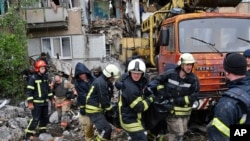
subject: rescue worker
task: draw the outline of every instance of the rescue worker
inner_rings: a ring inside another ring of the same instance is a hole
[[[59,75],[55,75],[54,77],[54,81],[52,81],[51,88],[55,96],[55,105],[58,115],[58,116],[62,129],[66,129],[69,125],[70,123],[70,119],[71,101],[72,103],[71,99],[74,99],[77,95],[77,93],[73,84],[69,81],[63,78]]]
[[[250,49],[246,49],[248,50],[245,50],[243,54],[246,59],[247,63],[247,67],[246,76],[250,76]]]
[[[168,141],[182,141],[185,133],[188,129],[188,124],[190,117],[192,109],[193,102],[197,100],[197,95],[200,89],[199,81],[196,75],[192,71],[193,68],[196,61],[193,56],[189,53],[184,53],[179,57],[178,64],[177,68],[167,70],[162,74],[156,77],[151,83],[157,84],[157,88],[158,94],[162,95],[166,99],[172,103],[173,107],[167,115],[166,117],[167,125],[168,132],[166,137]]]
[[[77,99],[79,107],[80,107],[80,113],[79,122],[81,125],[85,135],[85,140],[88,141],[92,140],[94,137],[94,131],[93,124],[90,120],[89,116],[86,115],[85,109],[86,101],[86,97],[91,85],[94,80],[94,78],[91,74],[91,71],[82,63],[77,63],[76,67],[75,68],[75,87],[77,91],[78,95]]]
[[[28,81],[26,95],[27,93],[28,108],[31,109],[32,117],[25,131],[25,136],[28,141],[31,137],[35,135],[37,126],[38,126],[39,133],[43,133],[47,130],[46,126],[48,122],[49,117],[48,114],[48,103],[49,99],[54,102],[53,94],[49,86],[48,77],[46,73],[46,66],[47,64],[42,60],[37,60],[35,64],[35,72],[31,77],[30,76]]]
[[[102,73],[102,67],[99,65],[94,65],[92,69],[91,70],[92,74],[95,78],[99,77]]]
[[[98,134],[96,138],[96,140],[101,141],[111,140],[112,127],[110,123],[107,120],[105,116],[105,112],[109,112],[114,113],[115,106],[114,108],[111,102],[111,98],[113,97],[113,88],[114,88],[113,84],[116,79],[119,78],[120,74],[120,70],[119,69],[116,65],[112,64],[108,64],[103,70],[103,74],[94,80],[89,91],[87,95],[86,104],[86,112],[95,126],[98,132]]]
[[[118,105],[119,113],[120,124],[123,129],[128,132],[129,135],[133,141],[147,141],[147,139],[143,125],[142,118],[142,112],[146,111],[151,103],[152,103],[154,99],[154,95],[150,93],[146,93],[144,92],[148,92],[146,87],[148,82],[146,76],[145,78],[146,68],[145,63],[140,59],[135,59],[129,62],[127,70],[128,71],[127,76],[124,76],[121,88],[122,93],[119,97],[119,101]]]
[[[33,73],[34,75],[35,71],[34,66],[32,65],[27,69],[25,69],[21,72],[23,80],[27,80],[25,81],[28,82],[30,75],[31,77]]]
[[[223,62],[223,66],[225,71],[225,77],[229,80],[227,83],[228,90],[224,92],[219,100],[215,106],[214,111],[213,110],[214,115],[212,120],[208,126],[208,137],[209,141],[230,141],[230,125],[243,124],[249,124],[250,122],[250,94],[250,78],[245,75],[246,74],[247,62],[245,58],[241,54],[237,53],[228,53],[225,57]]]
[[[127,72],[127,70],[129,62],[135,59],[139,59],[140,57],[137,52],[133,52],[132,57],[127,58],[125,64],[125,72]]]
[[[36,61],[41,60],[46,61],[44,62],[48,65],[47,66],[49,65],[49,61],[47,56],[45,52],[42,52],[38,58],[37,57]]]

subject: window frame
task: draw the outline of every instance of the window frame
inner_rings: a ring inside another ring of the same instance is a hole
[[[60,52],[59,55],[59,59],[72,59],[72,41],[71,36],[57,36],[55,37],[47,37],[41,38],[41,44],[42,52],[47,52],[49,53],[51,58],[57,58],[57,53],[55,53],[56,47],[55,48],[54,43],[55,39],[59,39],[59,46],[60,44],[59,48]],[[64,57],[65,52],[64,54],[65,49],[62,48],[65,48],[61,45],[63,45],[62,38],[68,38],[69,40],[69,49],[70,53],[69,54],[71,55],[65,56]],[[45,39],[49,39],[49,45],[50,46],[46,47],[44,41]]]

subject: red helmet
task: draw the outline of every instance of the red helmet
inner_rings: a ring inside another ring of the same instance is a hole
[[[42,67],[46,67],[48,65],[44,62],[46,61],[41,60],[37,60],[39,61],[36,61],[35,66],[35,71],[38,72],[39,72],[39,68]]]

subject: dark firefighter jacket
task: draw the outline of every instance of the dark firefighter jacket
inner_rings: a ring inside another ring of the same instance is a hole
[[[158,76],[151,82],[149,83],[156,83],[157,85],[157,89],[161,95],[167,99],[172,99],[174,100],[173,105],[173,110],[170,112],[174,115],[179,116],[188,116],[191,114],[192,106],[193,103],[196,99],[198,93],[200,89],[199,81],[196,75],[192,73],[187,74],[185,78],[184,79],[179,76],[179,72],[181,68],[180,66],[174,69],[170,69],[166,71],[162,74]]]
[[[77,100],[78,102],[78,106],[79,104],[80,108],[85,108],[86,98],[88,91],[90,88],[91,84],[94,80],[94,78],[91,74],[91,71],[82,63],[77,63],[76,67],[75,68],[75,79],[76,77],[75,83],[75,87],[78,94]],[[79,75],[85,73],[87,76],[88,80],[89,81],[85,82],[79,78]]]
[[[37,104],[46,105],[49,99],[53,99],[53,94],[49,86],[48,79],[48,78],[47,74],[40,75],[36,73],[30,77],[28,82],[26,94],[27,94],[27,100],[28,102],[32,102]]]
[[[100,113],[105,113],[103,112],[108,111],[112,110],[111,98],[113,97],[113,89],[114,87],[112,83],[102,74],[102,75],[95,79],[91,86],[91,87],[87,95],[86,102],[86,112],[87,114]]]
[[[246,75],[248,77],[250,77],[250,70],[247,70]]]
[[[145,87],[147,86],[147,79],[144,77],[137,82],[133,81],[132,78],[127,75],[127,77],[124,77],[122,81],[123,81],[122,88],[121,86],[122,93],[120,96],[118,105],[119,109],[119,117],[122,128],[129,132],[133,132],[145,130],[144,129],[142,121],[142,112],[146,111],[151,103],[153,102],[153,98],[149,96],[147,98],[144,94]]]
[[[209,141],[229,141],[230,133],[230,125],[243,124],[249,124],[250,120],[250,114],[249,110],[250,106],[250,78],[248,77],[244,77],[246,78],[242,78],[229,82],[227,85],[229,89],[229,90],[225,92],[219,100],[214,109],[214,114],[213,119],[210,126],[208,128],[208,135]],[[232,91],[234,95],[230,96],[228,93],[228,91]],[[241,92],[237,92],[239,91],[235,88],[241,88],[239,89],[243,91]]]

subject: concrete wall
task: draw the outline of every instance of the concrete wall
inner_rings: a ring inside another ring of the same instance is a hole
[[[41,30],[30,33],[28,34],[31,34],[33,38],[39,37],[56,36],[73,35],[79,34],[83,34],[81,23],[81,9],[79,8],[75,9],[71,9],[73,10],[68,9],[68,30]]]

